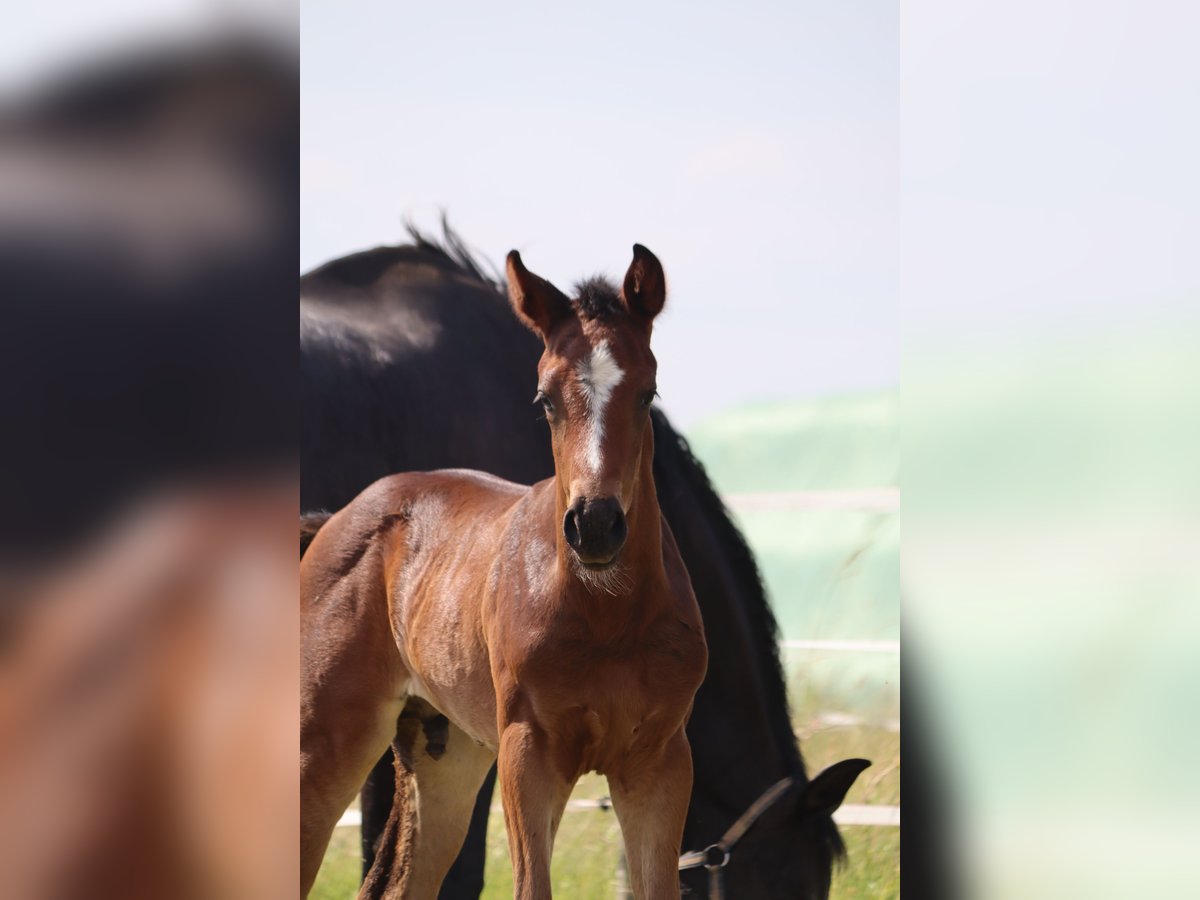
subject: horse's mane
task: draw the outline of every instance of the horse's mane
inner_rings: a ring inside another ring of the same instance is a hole
[[[385,245],[343,256],[317,267],[302,277],[302,285],[331,281],[346,285],[364,287],[372,284],[393,267],[404,264],[430,266],[445,273],[481,283],[505,294],[506,280],[495,266],[472,251],[443,215],[440,225],[442,234],[438,238],[421,229],[410,220],[404,224],[412,243],[397,245]],[[573,306],[584,319],[608,319],[624,314],[625,308],[619,288],[602,274],[579,280],[574,286]]]
[[[451,227],[445,215],[441,219],[441,239],[434,238],[421,230],[411,221],[406,222],[405,228],[419,250],[437,257],[444,263],[457,269],[459,273],[476,279],[499,289],[504,290],[504,280],[494,265],[476,255]]]
[[[412,243],[381,246],[335,259],[312,270],[302,278],[302,285],[306,282],[333,281],[348,285],[362,287],[372,284],[387,271],[397,264],[426,265],[445,273],[479,282],[503,292],[503,281],[496,269],[473,253],[443,216],[441,223],[441,238],[432,236],[410,221],[404,225]]]
[[[779,652],[779,626],[768,601],[761,574],[750,548],[710,481],[702,462],[693,454],[686,438],[674,429],[661,411],[655,408],[652,413],[655,432],[655,452],[665,461],[669,456],[675,464],[672,468],[687,484],[726,553],[727,560],[741,589],[740,601],[757,644],[761,662],[767,675],[763,683],[771,729],[781,753],[792,772],[799,773],[806,782],[808,777],[791,721],[783,668]],[[844,843],[830,816],[820,819],[821,835],[835,861],[844,859],[846,852]]]

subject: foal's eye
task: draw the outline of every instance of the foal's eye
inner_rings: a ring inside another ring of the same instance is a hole
[[[657,390],[652,389],[643,393],[641,396],[640,400],[642,407],[649,408],[658,394]]]
[[[554,406],[551,400],[544,392],[539,390],[535,396],[534,403],[536,405],[540,404],[548,416],[554,412]]]

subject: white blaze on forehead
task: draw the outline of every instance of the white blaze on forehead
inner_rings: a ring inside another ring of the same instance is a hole
[[[606,406],[614,390],[620,382],[624,373],[612,356],[606,341],[602,341],[592,349],[588,358],[578,363],[577,372],[585,393],[589,411],[589,429],[586,448],[588,465],[594,473],[599,469],[601,462],[601,448],[604,436],[604,415]]]

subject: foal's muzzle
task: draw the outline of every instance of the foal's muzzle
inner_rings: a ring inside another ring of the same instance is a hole
[[[579,498],[574,501],[564,516],[563,531],[566,541],[584,566],[603,567],[613,562],[625,543],[628,531],[625,515],[618,498],[613,497],[596,499]]]

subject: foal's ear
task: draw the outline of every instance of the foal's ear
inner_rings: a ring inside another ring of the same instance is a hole
[[[821,814],[832,814],[842,803],[848,791],[862,771],[871,765],[870,761],[863,759],[845,759],[824,770],[805,787],[801,799],[802,808],[807,812]]]
[[[507,256],[506,269],[509,297],[515,312],[526,325],[547,339],[556,324],[573,313],[567,297],[549,282],[526,269],[517,250],[513,250]]]
[[[640,316],[649,322],[660,313],[664,305],[666,289],[665,277],[661,264],[655,255],[642,245],[636,243],[633,247],[634,257],[625,277],[621,296],[630,312]]]

